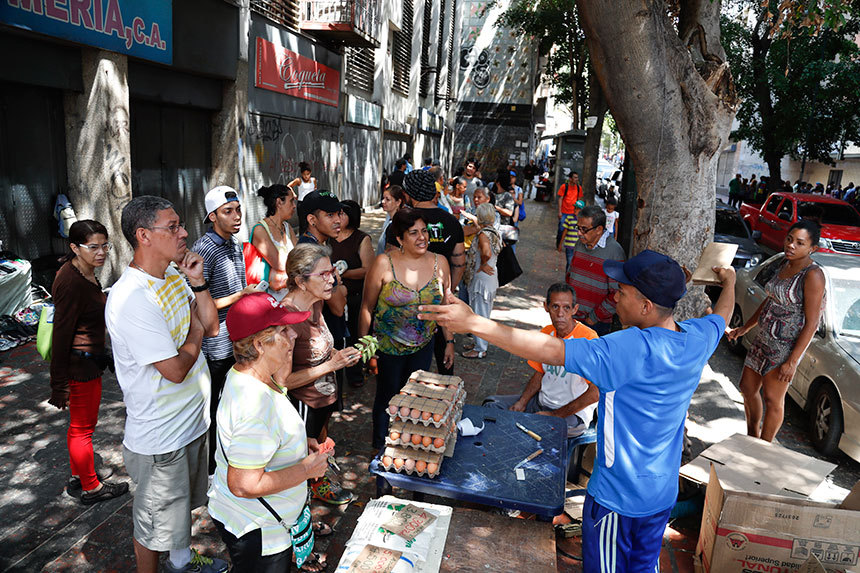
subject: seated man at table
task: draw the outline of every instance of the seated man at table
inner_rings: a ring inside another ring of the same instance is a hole
[[[529,364],[535,371],[521,395],[499,395],[489,396],[482,406],[558,417],[567,420],[567,437],[575,437],[584,432],[591,423],[599,398],[598,388],[577,374],[565,370],[564,366],[545,364],[529,360]],[[561,339],[574,338],[594,339],[598,336],[592,329],[573,318],[578,308],[575,290],[565,283],[556,283],[549,287],[544,307],[550,316],[551,324],[543,328],[541,332]]]

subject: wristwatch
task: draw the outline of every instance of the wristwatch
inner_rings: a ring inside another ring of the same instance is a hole
[[[192,291],[193,292],[197,293],[202,292],[208,289],[210,285],[209,284],[208,280],[207,279],[204,283],[198,286],[192,286],[190,287]]]
[[[454,344],[455,342],[455,340],[453,339],[449,339],[451,340],[446,340],[446,344]]]

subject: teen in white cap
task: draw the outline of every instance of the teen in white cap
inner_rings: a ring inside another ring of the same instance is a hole
[[[194,243],[192,250],[203,257],[204,277],[209,285],[209,291],[217,308],[220,327],[218,336],[203,339],[202,351],[207,361],[211,375],[212,389],[210,408],[212,424],[209,429],[209,474],[213,475],[215,468],[216,431],[215,416],[221,392],[228,372],[235,362],[231,343],[225,321],[229,307],[247,294],[256,292],[256,285],[246,285],[245,268],[241,244],[233,237],[241,228],[241,203],[237,192],[230,186],[218,186],[206,193],[205,200],[207,219],[213,227]]]

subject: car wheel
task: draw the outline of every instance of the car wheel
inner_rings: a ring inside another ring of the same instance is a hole
[[[844,425],[841,398],[831,383],[824,383],[817,387],[810,399],[810,430],[813,444],[818,451],[826,455],[834,455],[838,450],[838,444],[843,432]]]
[[[740,308],[736,306],[729,323],[729,328],[732,329],[741,327],[744,323]],[[742,343],[743,337],[741,336],[732,341],[727,340],[727,344],[732,352],[739,355],[743,355],[745,351]]]

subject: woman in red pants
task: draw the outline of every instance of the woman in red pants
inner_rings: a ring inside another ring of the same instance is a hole
[[[84,220],[73,223],[69,232],[71,253],[67,255],[55,278],[52,292],[55,308],[50,375],[51,393],[49,403],[61,409],[69,408],[70,422],[67,437],[72,477],[67,488],[71,495],[81,492],[80,499],[86,506],[120,496],[128,491],[128,483],[111,483],[99,480],[111,475],[106,472],[96,475],[92,438],[97,421],[102,389],[101,375],[108,362],[108,356],[105,351],[105,324],[104,313],[106,298],[94,270],[102,266],[111,247],[105,227],[97,221]]]

